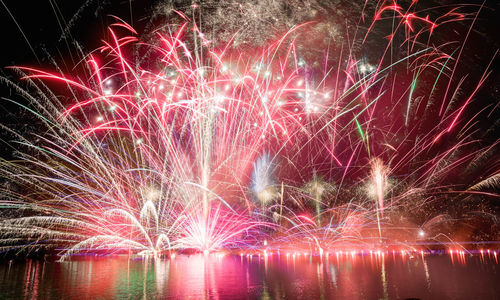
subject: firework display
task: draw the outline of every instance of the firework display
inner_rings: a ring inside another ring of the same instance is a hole
[[[483,6],[447,6],[435,12],[417,9],[417,1],[402,3],[380,1],[372,10],[364,9],[358,29],[344,35],[317,16],[324,12],[296,14],[302,23],[289,25],[286,31],[268,35],[259,32],[255,43],[248,44],[248,32],[211,32],[209,19],[195,4],[185,11],[169,10],[170,22],[146,36],[139,35],[130,24],[116,17],[101,48],[83,55],[75,73],[22,66],[9,67],[28,88],[5,77],[1,80],[31,102],[22,108],[33,114],[44,131],[28,138],[3,125],[2,129],[16,134],[17,159],[0,161],[2,177],[7,186],[0,191],[0,249],[13,252],[56,251],[63,260],[76,253],[124,253],[153,256],[171,256],[184,251],[212,252],[221,250],[242,253],[306,250],[323,256],[334,250],[347,251],[422,251],[435,248],[452,249],[458,255],[473,242],[499,240],[497,206],[499,177],[498,140],[493,137],[498,129],[498,103],[482,103],[475,98],[491,74],[495,51],[477,76],[459,76],[467,38]],[[450,25],[467,23],[465,38],[458,42],[434,37],[447,34]],[[364,55],[358,48],[368,47],[375,38],[383,50]],[[331,47],[315,40],[326,31],[333,38]],[[386,33],[379,26],[388,22],[393,23]],[[265,13],[254,10],[261,18]]]

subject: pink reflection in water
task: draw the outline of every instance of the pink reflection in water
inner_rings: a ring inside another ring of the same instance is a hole
[[[237,256],[222,257],[218,257],[214,255],[194,255],[192,256],[177,256],[170,264],[170,269],[168,281],[167,290],[161,291],[162,294],[165,293],[169,296],[181,298],[190,295],[198,297],[202,299],[226,299],[232,295],[246,295],[248,291],[257,284],[250,277],[250,273],[246,265],[241,262],[241,258]]]

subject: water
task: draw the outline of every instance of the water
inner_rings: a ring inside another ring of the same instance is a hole
[[[188,256],[179,255],[173,259],[129,259],[125,257],[82,257],[70,262],[46,262],[39,260],[0,262],[0,299],[193,299],[384,299],[402,299],[409,298],[432,299],[498,299],[500,294],[500,266],[493,257],[481,256],[467,257],[463,260],[451,259],[449,255],[436,256],[430,255],[423,257],[416,255],[412,258],[406,256],[387,254],[383,256],[342,255],[338,258],[330,254],[328,259],[315,256],[277,256],[248,258],[234,255],[214,255],[204,256],[200,254]]]

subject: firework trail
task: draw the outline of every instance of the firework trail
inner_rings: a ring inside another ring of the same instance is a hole
[[[487,188],[498,186],[498,161],[482,172],[482,180],[455,184],[449,180],[461,168],[473,173],[486,163],[494,161],[498,140],[483,146],[478,140],[474,122],[485,113],[480,110],[467,119],[463,117],[476,93],[489,76],[489,65],[470,94],[459,100],[461,81],[456,85],[455,71],[463,46],[446,53],[444,46],[431,46],[432,37],[444,24],[477,18],[456,7],[433,19],[415,8],[416,0],[406,7],[382,1],[377,6],[370,22],[363,34],[359,33],[355,40],[367,41],[379,23],[387,19],[393,23],[384,53],[373,63],[353,52],[340,54],[336,65],[330,65],[328,50],[321,64],[310,63],[303,45],[308,33],[319,22],[306,22],[261,45],[241,49],[231,42],[222,43],[208,37],[195,18],[176,10],[177,22],[155,31],[151,39],[143,41],[131,26],[119,19],[109,27],[109,37],[98,50],[85,56],[85,73],[76,75],[50,72],[28,67],[13,68],[36,92],[28,92],[4,77],[3,82],[13,86],[31,102],[32,107],[24,107],[34,113],[48,130],[32,141],[18,134],[19,145],[28,150],[19,153],[19,161],[2,161],[2,176],[23,189],[2,189],[1,245],[4,250],[58,249],[65,257],[80,252],[105,251],[153,255],[185,249],[195,249],[206,253],[220,249],[253,249],[269,239],[269,247],[311,247],[321,251],[334,247],[363,247],[384,241],[388,243],[423,238],[421,234],[408,233],[424,228],[426,238],[440,237],[442,233],[427,234],[452,219],[426,213],[426,219],[403,222],[416,208],[422,208],[442,197],[499,196]],[[54,85],[65,88],[72,100],[68,104],[56,96]],[[389,54],[395,48],[407,52],[398,59]],[[435,91],[443,85],[447,87],[440,103]],[[402,32],[405,36],[401,44],[394,39]],[[421,82],[433,82],[430,88]]]

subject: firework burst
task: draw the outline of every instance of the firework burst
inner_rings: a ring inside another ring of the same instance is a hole
[[[18,134],[21,146],[29,150],[19,153],[19,161],[2,161],[2,176],[23,189],[4,188],[2,197],[1,242],[4,249],[24,249],[53,248],[61,250],[64,258],[74,253],[94,251],[129,252],[152,255],[184,249],[194,249],[205,252],[226,249],[260,247],[263,239],[274,247],[307,245],[321,251],[333,247],[351,247],[406,240],[409,232],[417,239],[438,239],[442,232],[429,236],[431,221],[415,219],[412,225],[403,222],[412,207],[424,207],[444,195],[471,196],[498,196],[487,187],[498,186],[498,162],[481,173],[482,179],[463,185],[448,182],[458,168],[474,171],[495,158],[489,154],[497,148],[498,140],[485,146],[477,142],[474,121],[485,113],[481,109],[468,120],[463,117],[478,89],[488,77],[488,67],[469,95],[459,101],[461,81],[451,89],[462,46],[448,53],[443,46],[432,46],[431,39],[443,24],[473,18],[456,7],[434,20],[416,10],[413,3],[408,7],[382,5],[377,8],[366,33],[355,40],[365,40],[386,15],[392,14],[393,27],[384,52],[376,63],[352,53],[339,55],[337,65],[332,65],[325,50],[322,64],[310,61],[302,46],[308,30],[317,26],[317,22],[304,23],[261,45],[242,50],[230,42],[222,44],[207,37],[200,25],[178,10],[174,12],[183,21],[155,31],[154,38],[142,41],[131,26],[120,20],[109,27],[109,39],[96,51],[84,57],[85,73],[76,75],[49,72],[27,67],[13,67],[32,87],[37,94],[29,93],[6,79],[31,101],[30,109],[48,130],[33,142]],[[52,84],[65,88],[71,97],[70,104],[58,99]],[[405,49],[407,54],[394,60],[387,53],[392,48]],[[401,45],[393,40],[401,29],[406,37]],[[437,100],[436,90],[444,84],[446,88],[442,100]],[[420,81],[432,81],[430,88]]]

